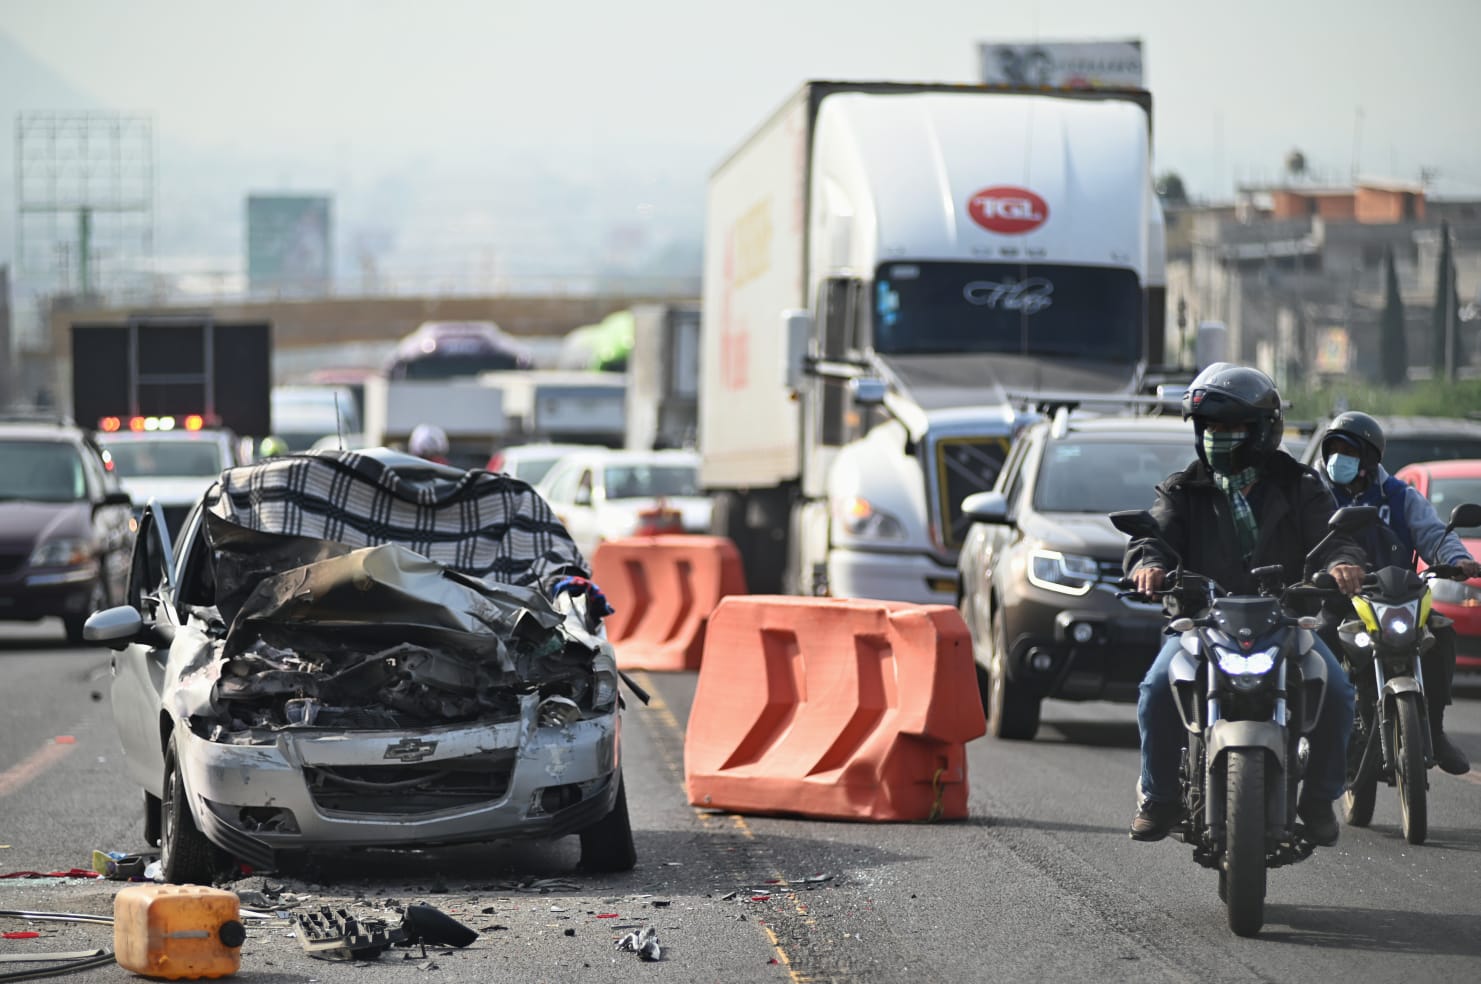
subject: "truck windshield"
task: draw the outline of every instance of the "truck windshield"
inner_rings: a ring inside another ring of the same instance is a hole
[[[1058,356],[1131,363],[1140,358],[1143,314],[1142,292],[1134,271],[1122,268],[1056,265],[959,262],[896,262],[879,266],[874,287],[874,349],[881,354],[993,353]]]

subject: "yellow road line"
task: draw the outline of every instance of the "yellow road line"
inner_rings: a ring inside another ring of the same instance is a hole
[[[75,742],[63,742],[52,741],[44,745],[21,762],[0,774],[0,796],[7,796],[16,792],[43,773],[49,767],[67,755],[75,746]]]
[[[656,716],[661,727],[677,738],[682,749],[683,732],[676,717],[659,693],[652,679],[645,670],[633,674],[637,682],[651,695],[645,711]],[[785,967],[793,984],[805,984],[809,979],[793,968],[790,958],[773,930],[765,922],[757,922],[765,933],[775,953],[778,963]],[[658,747],[667,767],[682,780],[683,774],[682,762],[674,762],[665,742],[657,742]],[[730,814],[732,826],[748,839],[756,840],[755,834],[742,815]],[[718,815],[691,805],[692,810],[703,828],[712,829]],[[791,886],[781,874],[773,870],[774,881],[779,888],[792,891]],[[802,904],[796,903],[798,912],[806,918],[807,926],[815,925]]]

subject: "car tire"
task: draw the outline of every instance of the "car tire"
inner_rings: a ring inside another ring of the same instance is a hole
[[[631,870],[637,862],[625,792],[625,783],[619,771],[617,793],[612,810],[601,820],[580,832],[581,854],[578,866],[581,870],[591,872],[617,872]]]
[[[1006,671],[1008,644],[1002,613],[995,611],[992,617],[992,640],[991,663],[988,673],[989,687],[984,709],[988,734],[995,738],[1011,740],[1032,740],[1036,734],[1040,719],[1041,698],[1030,694],[1024,687],[1009,680]]]
[[[176,739],[172,736],[166,752],[163,794],[161,801],[160,857],[163,877],[167,883],[210,885],[222,865],[222,854],[199,829],[190,808],[178,759]]]

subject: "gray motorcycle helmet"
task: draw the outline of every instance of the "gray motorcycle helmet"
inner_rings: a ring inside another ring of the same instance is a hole
[[[1334,418],[1323,433],[1319,446],[1322,450],[1322,458],[1325,459],[1327,441],[1333,437],[1344,438],[1358,450],[1363,466],[1368,469],[1376,467],[1382,460],[1386,445],[1386,441],[1381,425],[1369,414],[1358,411],[1347,411]]]
[[[1203,435],[1206,425],[1212,421],[1249,425],[1250,437],[1238,448],[1235,465],[1240,469],[1263,464],[1268,455],[1279,449],[1284,432],[1283,411],[1279,391],[1268,375],[1254,368],[1222,362],[1210,365],[1197,375],[1184,394],[1182,405],[1183,418],[1194,421],[1198,457],[1207,465],[1203,448]]]

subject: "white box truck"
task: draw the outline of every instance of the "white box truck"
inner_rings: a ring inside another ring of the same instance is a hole
[[[1162,356],[1164,288],[1162,216],[1150,173],[1150,95],[1141,90],[1021,91],[991,86],[809,81],[712,174],[708,187],[702,308],[699,437],[702,485],[716,498],[714,531],[736,540],[751,589],[955,604],[962,498],[992,485],[1014,433],[1029,419],[1014,392],[1132,393]]]

